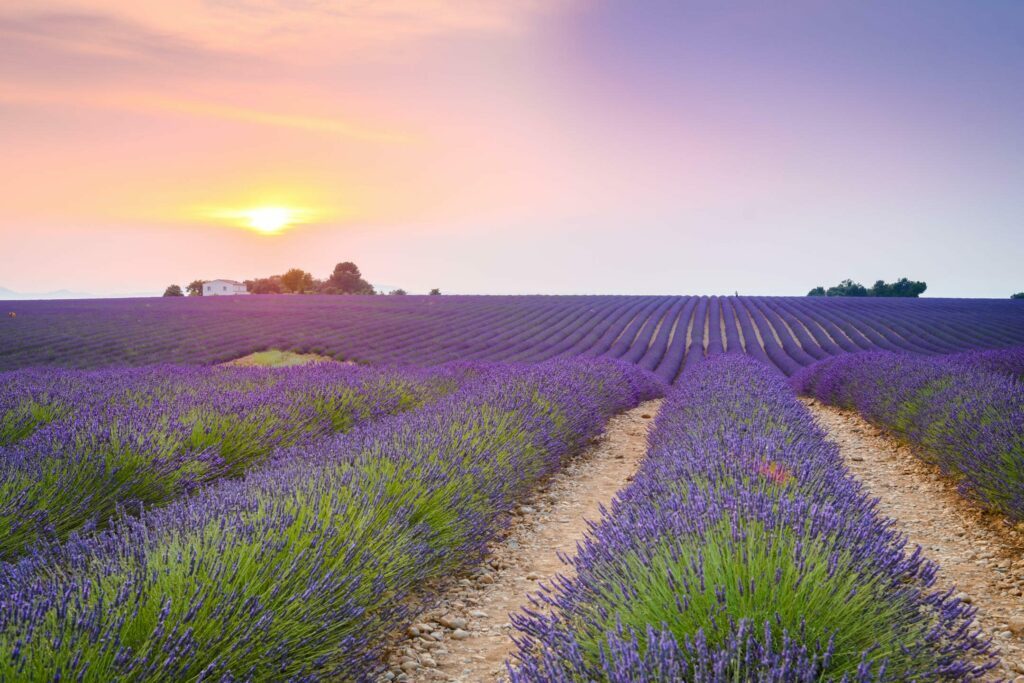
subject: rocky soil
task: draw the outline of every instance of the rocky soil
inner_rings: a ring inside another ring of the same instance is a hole
[[[879,512],[894,519],[911,546],[920,545],[928,557],[940,564],[939,583],[944,589],[954,585],[962,598],[978,608],[977,623],[991,637],[1000,651],[1002,666],[993,671],[987,680],[1005,680],[1024,683],[1024,525],[1012,525],[1003,516],[985,513],[959,495],[954,482],[920,457],[909,447],[888,436],[853,413],[826,406],[812,399],[805,399],[806,404],[839,447],[846,465],[872,496],[879,498]]]
[[[645,453],[647,433],[661,401],[650,401],[611,419],[604,434],[536,492],[533,498],[517,508],[503,537],[493,545],[484,566],[457,580],[435,607],[424,615],[394,642],[388,657],[388,668],[379,681],[447,681],[473,683],[503,680],[506,660],[514,651],[509,615],[530,604],[528,596],[557,574],[571,575],[571,569],[558,555],[572,555],[588,528],[587,522],[599,520],[601,505],[607,506],[617,491],[630,481]]]

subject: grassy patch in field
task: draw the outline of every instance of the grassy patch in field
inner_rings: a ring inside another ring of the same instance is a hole
[[[340,362],[331,357],[313,353],[300,353],[286,350],[270,349],[253,353],[224,363],[223,365],[249,367],[265,367],[272,368],[298,366],[318,362],[327,362],[336,363]],[[344,363],[354,364],[349,360]]]

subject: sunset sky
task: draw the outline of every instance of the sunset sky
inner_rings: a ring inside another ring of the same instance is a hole
[[[198,278],[267,276],[296,266],[325,277],[338,260],[358,262],[368,280],[422,292],[437,286],[447,293],[705,293],[796,294],[849,277],[866,282],[905,276],[929,282],[928,296],[1006,296],[1024,287],[1024,2],[921,0],[781,3],[649,0],[4,0],[0,16],[0,286],[27,293],[64,289],[104,296],[154,292]]]

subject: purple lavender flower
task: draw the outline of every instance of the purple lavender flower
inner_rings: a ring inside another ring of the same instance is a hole
[[[513,682],[604,681],[615,683],[650,681],[839,681],[969,680],[994,666],[989,645],[972,626],[973,610],[933,588],[936,566],[917,553],[905,554],[903,538],[882,517],[844,468],[835,446],[828,442],[779,374],[757,360],[725,353],[688,370],[666,400],[651,435],[648,455],[634,481],[620,493],[571,561],[577,576],[558,580],[536,599],[540,607],[512,616],[518,631],[518,653],[509,668]]]

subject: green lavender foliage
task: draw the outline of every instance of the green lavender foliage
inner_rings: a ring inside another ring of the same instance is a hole
[[[0,558],[15,558],[38,540],[64,540],[71,532],[84,532],[103,525],[120,510],[131,511],[163,504],[218,479],[236,477],[267,461],[275,451],[351,429],[358,424],[418,407],[456,390],[463,378],[462,371],[384,371],[322,364],[276,370],[253,368],[183,368],[163,367],[95,372],[57,371],[9,373],[0,421],[5,446],[0,447]]]

